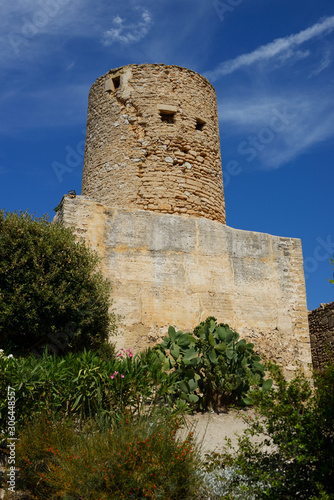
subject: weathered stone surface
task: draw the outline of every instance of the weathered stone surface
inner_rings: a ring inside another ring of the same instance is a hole
[[[220,152],[218,120],[215,90],[205,78],[192,71],[175,66],[143,64],[127,66],[113,70],[98,79],[90,89],[82,192],[83,196],[64,198],[61,211],[57,213],[56,219],[73,228],[78,236],[82,236],[102,257],[102,272],[112,281],[115,312],[123,316],[117,347],[131,347],[137,350],[161,340],[171,324],[183,330],[191,329],[208,316],[215,316],[219,322],[225,322],[255,344],[259,352],[280,363],[288,376],[292,377],[298,361],[307,373],[311,360],[302,253],[300,240],[232,229],[225,226],[225,207]],[[332,316],[325,321],[332,324]]]
[[[127,66],[113,70],[98,79],[90,89],[82,189],[82,194],[91,197],[103,204],[122,208],[159,211],[162,203],[167,213],[189,213],[195,216],[207,218],[225,223],[225,207],[221,163],[218,118],[215,89],[204,77],[188,69],[172,66],[143,64]],[[121,170],[110,165],[123,165]]]
[[[84,196],[73,198],[65,195],[61,210],[55,217],[66,225],[74,227],[77,235],[84,237],[89,244],[98,251],[102,259],[102,272],[112,281],[114,310],[123,316],[119,336],[117,340],[118,347],[131,347],[137,350],[159,341],[166,333],[171,324],[182,330],[191,329],[208,316],[213,315],[221,322],[226,322],[246,338],[254,342],[260,352],[279,362],[289,376],[293,375],[298,361],[307,372],[307,364],[311,363],[310,348],[301,244],[299,240],[233,229],[213,220],[185,215],[181,216],[137,210],[128,210],[105,206]]]
[[[323,304],[318,308],[309,313],[309,323],[311,343],[313,366],[315,369],[320,370],[324,369],[328,361],[334,362],[334,302],[327,304]]]

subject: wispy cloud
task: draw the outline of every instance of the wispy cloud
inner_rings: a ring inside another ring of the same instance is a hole
[[[240,160],[239,155],[246,154],[242,159],[247,162],[247,155],[256,140],[256,154],[257,162],[252,163],[255,168],[275,169],[291,161],[311,148],[316,146],[334,136],[334,98],[329,99],[326,91],[324,95],[310,94],[268,95],[264,98],[259,96],[244,99],[236,98],[227,102],[223,101],[219,103],[220,118],[222,133],[225,137],[232,136],[238,137],[240,142],[235,152],[236,159]],[[283,116],[281,123],[277,120],[276,116]]]
[[[206,73],[207,78],[212,81],[215,81],[219,78],[225,75],[228,75],[242,68],[248,67],[258,62],[270,60],[279,56],[284,57],[284,52],[287,57],[292,57],[294,53],[293,49],[312,39],[328,34],[334,30],[334,16],[326,18],[310,27],[296,34],[293,34],[284,38],[279,38],[268,44],[264,45],[249,53],[240,55],[234,59],[228,60],[220,64],[212,71]]]
[[[331,50],[329,50],[327,49],[323,55],[322,59],[319,64],[317,68],[312,72],[310,76],[316,76],[318,75],[328,67],[331,65],[333,59]]]
[[[125,20],[118,15],[113,18],[112,24],[112,28],[104,32],[102,37],[102,41],[105,46],[111,45],[116,42],[127,44],[136,43],[143,39],[148,33],[153,22],[149,11],[145,9],[142,13],[139,21],[132,23],[126,24]]]

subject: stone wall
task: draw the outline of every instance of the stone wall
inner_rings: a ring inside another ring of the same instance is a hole
[[[83,196],[71,197],[66,195],[55,219],[75,228],[77,235],[82,236],[102,257],[102,272],[111,280],[113,287],[113,299],[115,312],[123,316],[116,346],[138,350],[161,340],[171,325],[183,330],[190,330],[207,317],[214,316],[221,322],[227,323],[246,338],[254,342],[259,352],[282,365],[288,377],[292,376],[299,361],[307,373],[311,358],[301,240],[271,236],[266,234],[237,230],[205,218],[164,214],[141,210],[129,210],[109,207]]]
[[[82,196],[65,196],[55,219],[70,227],[101,255],[103,273],[113,284],[114,311],[122,316],[117,346],[139,350],[160,341],[171,325],[182,330],[191,330],[208,316],[215,316],[219,322],[227,323],[247,339],[254,342],[259,352],[280,364],[289,378],[295,373],[297,361],[308,374],[311,356],[301,240],[233,229],[226,226],[217,108],[215,90],[205,78],[190,70],[174,66],[143,64],[118,68],[97,79],[90,90],[82,190]]]
[[[82,193],[108,206],[130,209],[139,209],[174,214],[187,214],[219,221],[225,224],[225,213],[216,94],[214,88],[203,76],[184,68],[159,64],[128,65],[114,70],[97,79],[91,88],[89,98],[85,154],[82,187]]]
[[[327,304],[323,304],[317,309],[309,313],[309,324],[311,344],[313,367],[318,370],[324,369],[327,362],[330,361],[334,362],[334,302]]]

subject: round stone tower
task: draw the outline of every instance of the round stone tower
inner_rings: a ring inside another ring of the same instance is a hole
[[[158,64],[127,65],[113,70],[96,80],[90,90],[89,98],[85,154],[81,194],[95,199],[105,205],[129,209],[139,209],[174,214],[184,214],[208,218],[225,224],[225,211],[216,96],[213,86],[202,76],[193,71],[181,67]]]

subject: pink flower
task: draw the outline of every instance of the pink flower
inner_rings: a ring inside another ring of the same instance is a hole
[[[114,375],[111,375],[110,378],[113,379],[114,379]]]
[[[124,376],[125,375],[121,374],[121,378],[124,378]]]

